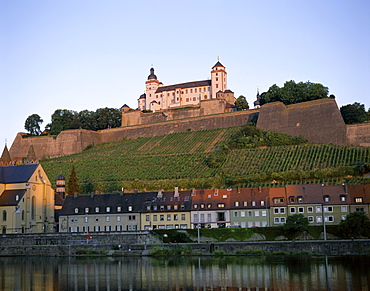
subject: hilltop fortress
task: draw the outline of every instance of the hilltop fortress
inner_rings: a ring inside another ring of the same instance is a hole
[[[20,160],[28,156],[31,147],[37,159],[44,157],[51,158],[80,152],[89,145],[117,141],[127,138],[147,137],[191,130],[199,130],[237,126],[247,124],[254,116],[258,115],[257,127],[261,129],[284,133],[296,136],[302,135],[311,142],[343,145],[370,146],[370,123],[351,125],[345,125],[335,100],[331,98],[321,99],[287,106],[280,102],[266,104],[257,109],[238,111],[234,111],[235,96],[233,92],[227,88],[227,75],[225,67],[218,61],[211,69],[211,80],[198,81],[165,86],[156,78],[152,67],[146,83],[146,93],[140,96],[138,100],[138,110],[133,110],[126,105],[122,106],[122,127],[96,131],[80,129],[63,131],[57,136],[24,137],[26,133],[18,133],[9,151],[12,159]]]

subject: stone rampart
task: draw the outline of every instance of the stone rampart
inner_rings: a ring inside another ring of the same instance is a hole
[[[370,147],[370,122],[368,123],[364,123],[351,125],[347,125],[347,142],[349,145]]]
[[[311,142],[344,145],[370,146],[370,123],[346,126],[334,99],[327,98],[313,101],[285,106],[281,101],[263,105],[259,110],[250,110],[213,114],[223,108],[223,100],[212,100],[213,102],[202,101],[200,108],[188,108],[180,110],[169,110],[147,115],[138,111],[134,111],[123,114],[124,127],[103,130],[96,132],[80,129],[63,131],[56,138],[49,136],[22,138],[22,134],[18,134],[10,149],[10,154],[12,158],[26,157],[30,146],[33,145],[37,158],[62,156],[79,152],[92,143],[112,142],[128,138],[148,137],[192,130],[200,130],[238,126],[243,125],[250,121],[255,114],[259,114],[257,127],[262,129],[289,134],[295,136],[302,135]]]
[[[346,134],[346,126],[341,115],[336,103],[335,99],[327,98],[287,106],[280,102],[275,102],[263,105],[260,109],[259,119],[256,126],[261,129],[274,131],[296,136],[302,135],[311,142],[319,143],[343,145],[347,145]]]

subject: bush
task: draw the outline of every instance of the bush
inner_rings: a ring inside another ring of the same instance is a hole
[[[308,228],[309,223],[308,218],[301,214],[296,214],[288,216],[287,220],[283,227],[284,231],[289,234],[300,232],[307,230]]]
[[[363,236],[368,237],[370,237],[370,220],[368,216],[365,212],[360,211],[356,211],[347,215],[345,220],[341,221],[338,227],[339,231],[343,237],[348,238],[354,238]]]

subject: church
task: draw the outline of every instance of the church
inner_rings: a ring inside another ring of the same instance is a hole
[[[149,110],[154,112],[167,109],[179,108],[189,106],[199,106],[200,102],[204,100],[217,99],[225,99],[229,104],[234,104],[235,100],[233,91],[227,89],[227,75],[226,68],[218,60],[211,70],[211,78],[207,80],[195,81],[165,86],[158,79],[154,72],[154,68],[150,68],[150,74],[145,82],[146,90],[144,94],[142,94],[138,100],[138,108],[140,111],[145,110]]]

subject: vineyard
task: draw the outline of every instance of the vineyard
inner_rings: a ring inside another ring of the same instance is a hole
[[[46,159],[41,162],[51,181],[55,184],[55,177],[62,173],[68,179],[72,166],[75,166],[78,178],[84,192],[96,191],[101,193],[117,191],[122,188],[129,189],[142,189],[153,190],[161,188],[170,189],[176,186],[183,188],[202,188],[236,186],[252,187],[257,185],[274,186],[286,183],[299,183],[304,180],[308,183],[317,182],[338,183],[351,176],[356,176],[356,167],[370,162],[370,148],[309,144],[285,135],[272,133],[257,133],[253,130],[254,137],[239,137],[245,148],[237,149],[229,147],[231,141],[235,142],[235,136],[241,135],[242,127],[233,127],[228,128],[186,132],[94,145],[78,154],[51,159]],[[282,146],[260,146],[266,136],[271,140],[277,140],[279,145],[284,141],[292,145]],[[255,140],[257,135],[259,148],[252,148],[253,144],[245,144],[246,140]],[[209,160],[212,155],[218,157],[217,163],[210,164]],[[353,181],[362,182],[362,177],[353,177]]]

